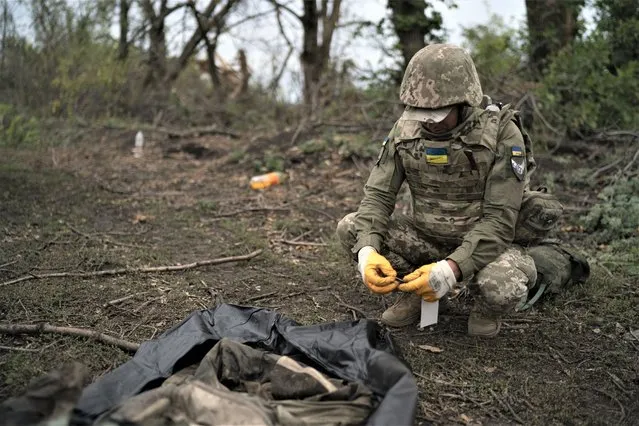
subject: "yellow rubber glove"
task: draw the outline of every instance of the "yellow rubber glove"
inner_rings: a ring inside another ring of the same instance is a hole
[[[413,292],[419,295],[427,302],[434,302],[438,300],[449,292],[456,282],[455,274],[446,260],[423,266],[403,278],[404,283],[398,286],[400,291]]]
[[[363,281],[372,292],[379,294],[386,294],[395,290],[399,284],[396,281],[397,273],[386,258],[376,252],[374,248],[367,246],[359,250],[358,257],[359,268]]]

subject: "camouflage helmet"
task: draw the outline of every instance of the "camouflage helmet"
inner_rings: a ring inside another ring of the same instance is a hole
[[[463,48],[450,44],[431,44],[418,51],[411,59],[405,71],[400,90],[400,99],[405,105],[420,108],[435,109],[462,103],[471,106],[479,106],[483,95],[478,75],[471,57]]]

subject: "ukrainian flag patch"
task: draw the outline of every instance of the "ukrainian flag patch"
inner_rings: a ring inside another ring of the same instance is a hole
[[[514,157],[521,157],[525,154],[524,153],[521,147],[514,146],[513,148],[512,146],[511,155]]]
[[[434,164],[448,164],[448,153],[447,148],[434,148],[426,147],[426,157],[427,163]]]

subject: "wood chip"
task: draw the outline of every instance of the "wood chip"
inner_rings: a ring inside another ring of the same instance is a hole
[[[418,345],[418,348],[433,353],[439,353],[443,352],[443,348],[442,350],[441,348],[429,345]]]

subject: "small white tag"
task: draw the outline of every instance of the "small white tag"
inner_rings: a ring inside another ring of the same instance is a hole
[[[421,308],[420,329],[437,323],[438,321],[438,309],[439,301],[433,302],[427,302],[423,300],[421,302]]]

